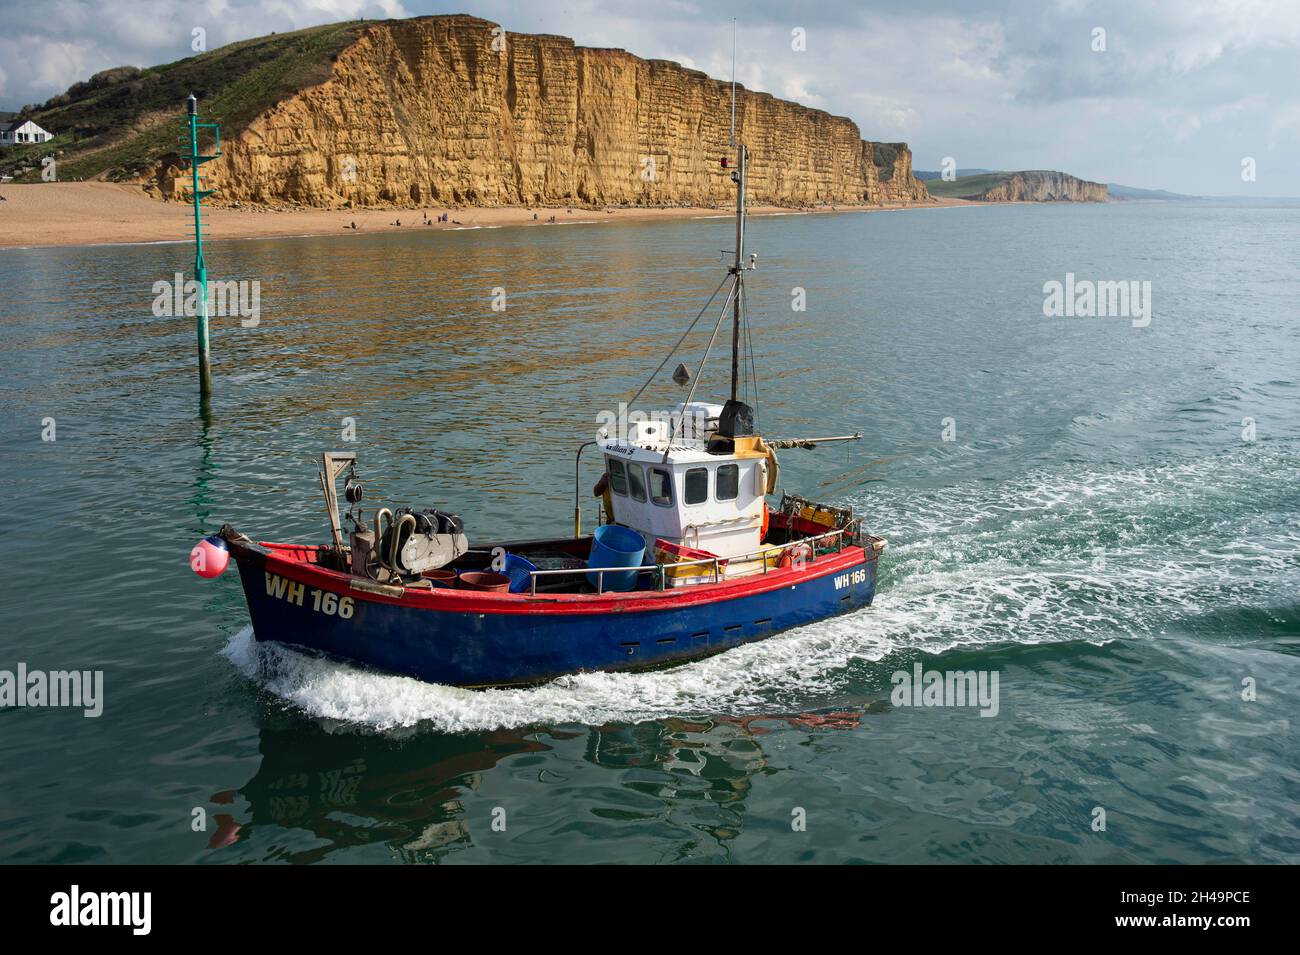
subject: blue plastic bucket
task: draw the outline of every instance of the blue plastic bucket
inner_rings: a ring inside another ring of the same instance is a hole
[[[641,534],[629,528],[614,523],[597,528],[594,534],[587,567],[603,568],[616,567],[639,567],[642,563],[645,550],[645,541]],[[604,573],[602,590],[625,592],[635,588],[638,571]],[[588,572],[587,581],[594,587],[601,587],[600,574]]]
[[[538,569],[534,564],[519,555],[507,553],[505,557],[503,572],[511,581],[509,592],[514,593],[520,593],[531,592],[531,572]]]

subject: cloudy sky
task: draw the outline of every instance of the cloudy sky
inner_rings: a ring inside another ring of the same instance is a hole
[[[343,19],[463,12],[493,20],[513,31],[564,34],[585,45],[622,47],[640,56],[673,59],[725,79],[731,71],[731,14],[745,13],[739,28],[737,77],[742,84],[854,118],[866,138],[908,141],[919,169],[935,169],[949,156],[962,168],[1060,169],[1089,179],[1209,195],[1297,195],[1300,152],[1300,0],[825,0],[807,3],[773,0],[731,4],[688,0],[213,0],[0,0],[0,110],[43,100],[96,71],[121,64],[150,65],[188,56],[192,27],[205,27],[210,48],[237,39]],[[1254,158],[1257,181],[1243,182],[1242,161]],[[796,27],[806,34],[806,51],[791,48]]]

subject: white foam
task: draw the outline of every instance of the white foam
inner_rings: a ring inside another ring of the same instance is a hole
[[[1278,522],[1269,496],[1287,495],[1295,458],[1252,451],[1166,465],[1106,471],[1037,472],[1003,484],[975,482],[926,491],[898,487],[874,490],[853,503],[890,539],[874,607],[804,627],[691,664],[640,674],[581,673],[530,689],[471,691],[376,673],[274,644],[257,644],[248,627],[236,634],[223,652],[243,673],[308,714],[384,731],[411,726],[449,732],[570,723],[635,722],[669,716],[722,715],[787,712],[821,704],[849,686],[855,661],[877,662],[899,652],[939,653],[958,648],[1157,637],[1172,622],[1212,610],[1290,599],[1298,582],[1293,555],[1300,546],[1300,534],[1290,522]],[[1240,512],[1223,517],[1232,533],[1216,535],[1210,525],[1226,504],[1215,496],[1231,487]]]
[[[272,643],[256,643],[248,626],[233,636],[223,652],[244,674],[275,695],[317,717],[359,724],[381,730],[420,725],[446,732],[571,723],[637,722],[672,715],[734,714],[771,711],[781,698],[817,693],[831,688],[825,677],[870,649],[856,639],[852,648],[842,640],[829,641],[812,627],[796,630],[688,665],[646,673],[585,673],[564,677],[540,687],[521,689],[467,690],[373,672]]]

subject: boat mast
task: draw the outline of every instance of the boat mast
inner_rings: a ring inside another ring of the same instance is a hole
[[[733,293],[733,318],[731,388],[730,398],[734,401],[738,399],[740,336],[742,318],[743,272],[743,257],[746,208],[746,150],[743,143],[738,145],[737,156],[737,168],[732,177],[737,182],[736,247],[734,264],[731,270],[735,277],[735,287]]]
[[[737,167],[731,175],[737,186],[736,241],[734,264],[731,271],[734,276],[733,303],[733,325],[730,399],[734,401],[738,399],[739,376],[740,329],[743,315],[742,309],[744,236],[746,209],[746,167],[747,153],[743,143],[737,143],[735,129],[736,93],[735,78],[736,22],[733,17],[733,47],[731,105],[731,145],[737,149]]]

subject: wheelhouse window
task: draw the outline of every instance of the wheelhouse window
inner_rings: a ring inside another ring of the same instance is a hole
[[[667,470],[655,467],[648,470],[650,500],[656,505],[663,506],[671,506],[673,501],[671,476]]]
[[[628,492],[626,468],[623,461],[612,457],[607,459],[607,466],[609,477],[609,484],[612,491],[621,496],[626,496]]]
[[[735,500],[738,496],[739,480],[739,466],[735,464],[730,464],[717,467],[715,496],[716,500],[721,501]]]
[[[627,470],[629,491],[632,499],[638,502],[646,502],[647,496],[643,467],[629,461],[626,466]]]
[[[703,467],[688,469],[685,473],[684,500],[686,505],[693,505],[704,503],[708,497],[708,469]]]

